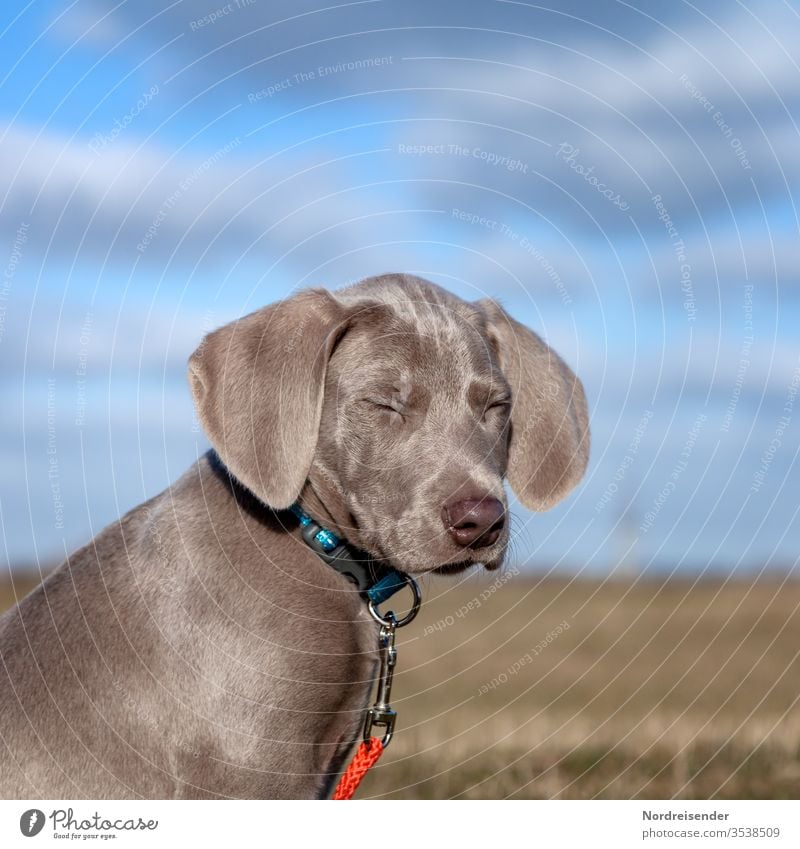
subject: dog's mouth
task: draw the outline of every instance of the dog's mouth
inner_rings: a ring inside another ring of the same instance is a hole
[[[397,562],[387,558],[385,562],[390,562],[397,568],[410,574],[431,574],[445,576],[454,576],[473,568],[478,569],[482,567],[488,571],[497,570],[502,564],[505,553],[505,548],[499,554],[495,553],[493,557],[482,558],[478,556],[459,559],[455,559],[434,565],[413,564],[410,568],[408,564]]]
[[[395,550],[393,546],[382,540],[370,539],[364,548],[376,560],[411,575],[432,574],[446,576],[458,575],[472,568],[482,567],[488,571],[494,571],[501,567],[506,555],[508,539],[505,531],[492,545],[469,547],[460,547],[452,544],[441,546],[444,550],[434,551],[429,549],[439,548],[439,545],[429,545],[425,554],[417,559],[406,544],[401,557]]]
[[[460,562],[448,563],[439,566],[432,569],[432,573],[440,575],[455,575],[465,571],[472,567],[480,565],[481,564],[471,560],[465,560]]]
[[[501,566],[505,555],[505,545],[503,545],[498,552],[494,546],[486,550],[486,557],[481,557],[478,551],[471,557],[445,562],[428,570],[434,574],[449,576],[459,574],[473,567],[482,567],[488,571],[496,570]]]

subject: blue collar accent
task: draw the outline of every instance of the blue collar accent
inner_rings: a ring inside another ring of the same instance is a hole
[[[302,535],[305,542],[318,556],[357,586],[359,592],[376,606],[382,604],[405,586],[407,582],[403,574],[391,567],[381,566],[368,555],[352,548],[334,533],[318,524],[295,503],[289,509],[297,517],[303,530]]]

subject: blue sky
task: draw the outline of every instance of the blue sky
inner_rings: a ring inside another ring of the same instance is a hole
[[[646,3],[394,2],[331,3],[91,2],[6,4],[0,20],[0,268],[0,383],[6,413],[0,426],[0,502],[4,560],[18,566],[51,562],[178,476],[206,445],[193,420],[184,362],[207,330],[306,285],[340,286],[373,273],[397,269],[423,274],[468,298],[495,296],[560,350],[586,383],[592,409],[593,457],[586,479],[574,496],[549,514],[532,516],[518,507],[519,554],[535,568],[726,571],[793,567],[797,556],[798,345],[798,125],[800,20],[794,3]]]

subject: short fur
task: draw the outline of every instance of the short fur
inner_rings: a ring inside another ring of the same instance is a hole
[[[163,493],[134,509],[66,560],[38,589],[0,619],[0,739],[3,745],[0,793],[7,798],[318,798],[328,796],[360,729],[376,668],[376,626],[350,584],[305,547],[287,507],[297,500],[315,518],[366,552],[410,573],[453,572],[479,562],[493,569],[502,563],[508,540],[508,522],[495,543],[479,549],[456,545],[442,522],[442,507],[454,498],[504,499],[505,475],[522,503],[535,510],[547,509],[564,497],[583,475],[590,447],[586,403],[581,383],[548,345],[491,301],[468,303],[424,280],[405,275],[385,275],[334,294],[310,289],[210,333],[190,359],[189,375],[196,408],[213,448]]]

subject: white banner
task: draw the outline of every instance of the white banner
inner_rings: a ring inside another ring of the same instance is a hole
[[[131,847],[224,846],[269,847],[289,845],[317,846],[321,849],[349,849],[374,842],[378,845],[407,845],[416,849],[457,845],[485,849],[505,847],[614,847],[652,846],[657,847],[800,847],[800,805],[791,801],[672,802],[592,801],[424,802],[357,801],[345,804],[318,802],[200,801],[144,801],[0,802],[0,847],[10,847],[92,842]]]

